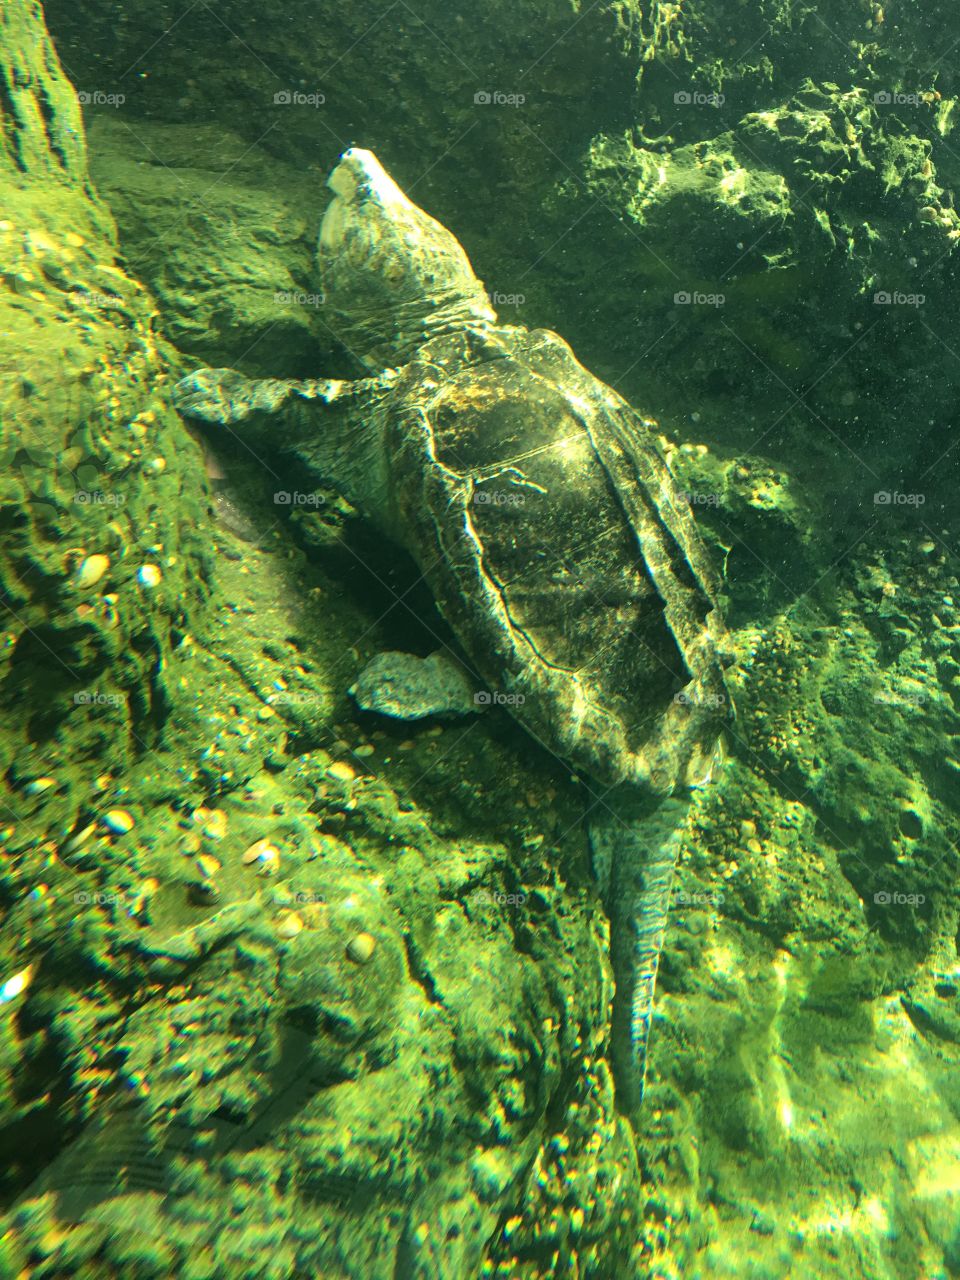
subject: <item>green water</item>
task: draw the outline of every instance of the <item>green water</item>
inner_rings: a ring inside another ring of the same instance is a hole
[[[941,0],[836,3],[590,0],[167,3],[5,0],[0,38],[0,1278],[296,1280],[742,1280],[949,1280],[960,1273],[960,805],[960,558],[957,545],[957,14]],[[350,149],[373,153],[386,175],[466,253],[450,287],[450,241],[427,272],[422,239],[396,240],[401,204],[361,205],[326,181]],[[177,381],[226,367],[248,381],[213,382],[224,423],[184,403]],[[238,415],[262,379],[289,381],[273,411]],[[362,250],[332,229],[350,217],[367,237]]]

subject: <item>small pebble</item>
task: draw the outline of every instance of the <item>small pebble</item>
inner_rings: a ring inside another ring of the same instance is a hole
[[[24,789],[26,794],[30,796],[34,796],[42,794],[53,787],[57,786],[55,778],[50,777],[40,777],[29,782]]]
[[[275,874],[279,866],[279,850],[268,839],[261,839],[250,846],[243,855],[242,860],[243,864],[247,866],[258,864],[258,873],[262,875],[270,875]]]
[[[121,809],[113,809],[105,813],[101,819],[102,825],[114,834],[125,834],[132,830],[135,824],[134,819],[130,813]]]
[[[90,838],[96,829],[96,823],[90,823],[68,839],[63,846],[60,852],[65,856],[77,852]]]
[[[286,939],[291,939],[301,932],[304,927],[304,923],[301,917],[295,912],[290,912],[279,920],[277,926],[277,932],[280,937]]]
[[[103,578],[110,566],[109,556],[102,554],[95,554],[84,559],[76,572],[74,581],[76,586],[81,589],[89,589]]]
[[[196,866],[202,877],[207,880],[212,880],[221,869],[222,865],[217,859],[209,855],[200,855],[196,860]]]
[[[0,1004],[10,1002],[25,991],[32,980],[35,969],[35,965],[31,964],[0,984]]]
[[[134,917],[142,916],[151,899],[159,891],[160,883],[157,878],[151,877],[144,881],[137,891],[129,909],[129,914]]]
[[[161,571],[158,566],[151,564],[146,564],[141,566],[137,573],[137,579],[141,586],[150,589],[155,588],[161,582],[162,576]]]
[[[227,832],[228,818],[226,812],[220,809],[208,810],[201,829],[203,834],[210,839],[218,840],[223,838]]]
[[[262,876],[271,876],[276,874],[279,868],[279,851],[275,849],[271,849],[263,854],[259,860],[258,870],[258,874]]]
[[[331,764],[326,770],[328,776],[345,782],[354,780],[357,776],[355,771],[349,764],[344,761],[338,761]]]
[[[364,744],[356,748],[354,754],[360,758],[367,758],[375,754],[375,748],[373,744]]]
[[[242,861],[244,865],[250,865],[260,859],[265,850],[274,848],[266,838],[257,841],[249,846],[242,856]]]
[[[366,964],[372,959],[376,946],[376,939],[369,932],[361,932],[353,937],[347,945],[346,951],[349,958],[359,964]]]

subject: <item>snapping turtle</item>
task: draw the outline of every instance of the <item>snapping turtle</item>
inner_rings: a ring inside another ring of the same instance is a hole
[[[728,705],[719,650],[722,633],[707,556],[646,420],[578,363],[567,344],[553,332],[502,325],[455,236],[410,201],[370,152],[352,148],[342,156],[327,183],[335,195],[322,220],[318,256],[325,304],[335,333],[372,376],[353,381],[248,379],[231,370],[199,370],[178,383],[173,397],[181,414],[231,424],[257,411],[282,412],[284,436],[317,477],[327,479],[413,557],[474,671],[537,739],[586,778],[594,793],[591,838],[606,884],[615,977],[613,1055],[619,1102],[629,1114],[642,1098],[652,996],[683,807],[662,798],[709,779]]]

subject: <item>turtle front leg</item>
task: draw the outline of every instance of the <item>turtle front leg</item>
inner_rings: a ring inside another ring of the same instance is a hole
[[[175,408],[184,416],[221,424],[229,424],[242,421],[255,412],[275,412],[292,396],[328,402],[338,397],[348,384],[333,380],[319,380],[301,381],[273,379],[250,379],[234,370],[226,368],[216,369],[205,368],[198,370],[179,381],[172,390],[172,400]]]

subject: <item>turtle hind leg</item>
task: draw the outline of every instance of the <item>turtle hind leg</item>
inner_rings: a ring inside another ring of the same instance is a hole
[[[172,402],[177,411],[184,416],[221,424],[228,424],[241,421],[257,411],[272,412],[279,408],[298,384],[290,381],[273,379],[252,380],[232,369],[216,369],[204,368],[196,371],[176,383],[172,391]]]
[[[606,903],[610,920],[611,956],[615,982],[611,1034],[611,1054],[619,1108],[629,1117],[635,1116],[643,1101],[656,980],[668,919],[671,891],[688,802],[680,799],[663,800],[654,810],[621,795],[603,816],[591,815],[590,833],[597,861],[610,863],[610,877]]]

